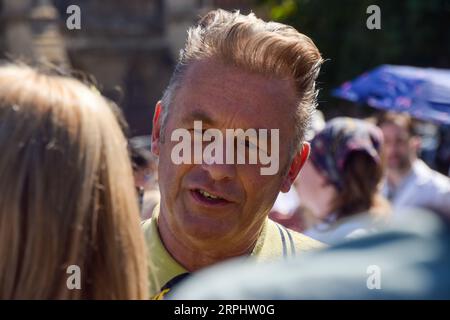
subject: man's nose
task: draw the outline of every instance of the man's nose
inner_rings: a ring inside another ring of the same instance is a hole
[[[234,179],[236,175],[236,166],[233,164],[225,164],[213,163],[209,164],[205,162],[203,162],[201,166],[203,170],[207,171],[212,179],[218,181],[226,179]]]
[[[235,161],[227,161],[227,152],[230,152],[227,149],[227,145],[224,143],[221,150],[217,149],[213,153],[204,152],[201,166],[203,170],[207,171],[212,179],[217,181],[225,179],[234,179],[236,176],[236,166]],[[235,149],[232,153],[236,153]]]

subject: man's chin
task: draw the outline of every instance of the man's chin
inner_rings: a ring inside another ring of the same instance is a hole
[[[231,227],[232,223],[231,221],[225,221],[231,218],[230,216],[226,217],[222,217],[211,215],[206,215],[191,209],[192,210],[184,210],[183,213],[179,213],[178,218],[178,229],[182,232],[187,234],[191,239],[206,240],[212,240],[219,239],[233,231]]]
[[[387,164],[388,168],[391,170],[397,171],[402,169],[402,165],[400,161],[397,159],[392,159],[394,160],[389,160]]]
[[[404,163],[396,161],[394,162],[390,162],[388,165],[388,169],[395,172],[403,172],[401,173],[408,171],[410,167],[407,163]]]

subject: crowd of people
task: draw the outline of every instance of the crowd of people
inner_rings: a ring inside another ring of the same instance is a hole
[[[432,169],[422,160],[418,158],[420,139],[414,128],[414,121],[408,114],[384,112],[372,118],[360,120],[335,118],[328,122],[328,128],[320,131],[311,141],[312,154],[303,171],[291,190],[296,192],[298,197],[284,200],[284,211],[275,205],[273,209],[273,218],[282,223],[286,220],[303,232],[329,244],[325,237],[329,236],[330,218],[328,210],[333,212],[332,219],[337,220],[337,213],[327,208],[337,194],[340,202],[350,201],[350,206],[342,210],[348,216],[360,205],[357,200],[366,198],[365,210],[369,209],[367,202],[380,209],[368,211],[377,212],[378,217],[384,216],[386,222],[397,219],[407,212],[406,208],[424,208],[442,215],[450,215],[450,186],[448,177]],[[338,233],[336,240],[341,240],[351,236],[350,228],[357,228],[356,219],[351,219],[352,223],[347,224],[333,223],[333,233]],[[367,157],[354,164],[347,158],[350,149],[360,157]],[[358,123],[366,132],[366,137],[357,132],[356,126],[350,122]],[[338,186],[347,183],[348,179],[353,179],[352,187]],[[339,232],[338,224],[346,229],[343,233]],[[326,148],[331,145],[337,145],[337,150]],[[368,135],[375,130],[380,133]],[[371,229],[369,225],[365,227],[366,231]],[[346,139],[344,130],[348,132]],[[315,148],[319,144],[322,148]],[[336,135],[329,139],[332,134]]]
[[[338,117],[325,122],[317,118],[317,79],[323,59],[313,40],[288,25],[264,21],[251,14],[213,10],[188,31],[188,37],[168,86],[155,108],[151,137],[129,139],[117,108],[94,88],[68,76],[19,64],[3,63],[0,67],[0,230],[0,299],[190,299],[427,298],[450,298],[450,231],[450,179],[430,168],[417,156],[420,144],[412,119],[406,114],[383,113],[369,119]],[[210,128],[266,128],[279,130],[279,171],[274,175],[261,175],[261,164],[202,163],[175,164],[171,157],[175,143],[170,134],[179,127],[192,132],[194,120],[201,120]],[[375,264],[383,271],[383,290],[374,291],[366,286],[366,268]],[[68,288],[66,269],[76,265],[82,270],[80,288]]]

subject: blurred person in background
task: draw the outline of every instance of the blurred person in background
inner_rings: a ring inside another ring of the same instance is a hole
[[[417,157],[417,153],[420,145],[420,139],[415,133],[413,122],[409,115],[389,112],[379,115],[376,121],[383,133],[385,142],[386,166],[386,175],[385,182],[383,186],[383,193],[392,204],[393,208],[412,207],[420,207],[429,209],[444,214],[450,214],[450,179],[436,171],[428,167],[422,160]],[[403,211],[394,210],[395,217],[402,212],[408,212],[404,210]]]
[[[145,220],[150,218],[154,209],[160,200],[157,175],[157,158],[151,153],[150,146],[151,136],[144,136],[142,137],[134,137],[129,140],[129,146],[133,171],[135,186],[139,196],[141,219]]]
[[[5,64],[0,67],[0,148],[3,152],[0,161],[0,299],[144,299],[148,297],[148,270],[144,238],[141,229],[131,167],[127,150],[127,143],[115,116],[108,103],[100,94],[77,80],[67,77],[39,71],[23,65]],[[68,288],[68,266],[78,266],[80,271],[80,289]]]
[[[386,222],[390,209],[388,203],[382,196],[379,191],[383,175],[382,145],[383,140],[381,131],[375,126],[363,120],[342,117],[334,119],[328,122],[324,129],[315,135],[311,142],[311,155],[300,174],[298,187],[298,191],[304,205],[310,209],[317,221],[303,233],[326,244],[333,244],[349,238],[359,236],[371,232],[379,226]]]
[[[299,232],[303,231],[309,224],[309,211],[302,205],[296,185],[301,182],[298,176],[287,193],[280,192],[268,217],[286,227]],[[321,131],[325,126],[325,121],[322,111],[317,110],[312,114],[311,124],[305,135],[305,141],[311,141],[317,132]]]

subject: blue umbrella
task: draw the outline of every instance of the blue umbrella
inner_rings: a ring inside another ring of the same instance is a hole
[[[335,96],[358,103],[364,103],[375,108],[393,111],[406,112],[419,119],[445,124],[450,124],[450,69],[421,68],[406,66],[383,65],[363,74],[354,80],[346,82],[331,92]]]

